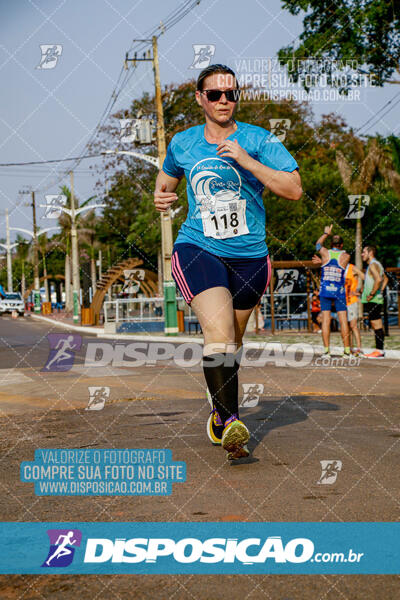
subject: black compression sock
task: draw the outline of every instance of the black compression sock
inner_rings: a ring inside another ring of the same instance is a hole
[[[234,353],[236,369],[238,372],[240,365],[240,363],[242,358],[243,350],[243,346],[242,346]]]
[[[376,349],[382,351],[383,351],[384,347],[384,332],[383,328],[378,329],[374,330],[375,338]]]
[[[238,364],[233,353],[217,353],[203,357],[203,369],[208,388],[213,400],[214,405],[218,412],[223,423],[234,414],[238,414],[238,377],[237,372],[238,368]]]

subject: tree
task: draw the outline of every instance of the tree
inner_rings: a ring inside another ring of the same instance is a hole
[[[355,166],[350,164],[340,149],[336,153],[336,159],[343,183],[344,187],[349,194],[356,195],[366,195],[378,170],[379,165],[382,160],[382,156],[377,141],[374,137],[363,155],[359,164]],[[362,260],[361,256],[362,246],[362,232],[361,219],[358,218],[356,224],[356,253],[355,261],[356,265],[360,270],[362,267]]]
[[[326,75],[328,84],[334,84],[338,68],[343,74],[346,70],[346,64],[354,62],[356,72],[360,79],[365,76],[373,77],[374,85],[383,86],[385,82],[400,83],[400,77],[392,81],[394,73],[400,74],[400,3],[395,0],[321,0],[282,0],[283,7],[293,15],[303,12],[303,32],[299,35],[300,42],[297,46],[293,43],[281,49],[278,53],[280,63],[287,66],[289,72],[296,82],[307,74]],[[339,87],[348,90],[351,84],[352,72],[348,70],[348,76],[342,86],[343,77]],[[316,63],[311,59],[319,59],[321,63]],[[309,87],[304,79],[304,88]]]

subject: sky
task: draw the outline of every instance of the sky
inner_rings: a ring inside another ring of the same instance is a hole
[[[142,39],[171,13],[187,4],[186,0],[52,0],[0,0],[0,67],[2,86],[0,98],[0,163],[46,160],[80,156],[103,114],[121,71],[125,54],[131,47],[134,39]],[[160,76],[162,85],[180,83],[196,76],[201,71],[191,68],[195,55],[193,45],[210,45],[215,48],[211,62],[228,64],[243,74],[257,71],[257,59],[272,65],[279,49],[295,40],[302,31],[302,15],[293,16],[283,9],[280,0],[202,0],[190,13],[159,37]],[[0,238],[5,237],[5,208],[9,210],[11,227],[33,229],[29,195],[19,193],[34,188],[38,205],[45,203],[44,194],[57,194],[61,184],[68,184],[68,162],[64,164],[0,168]],[[395,104],[400,85],[387,85],[383,88],[366,87],[359,90],[359,97],[345,101],[314,98],[311,102],[316,118],[331,111],[339,114],[355,129],[372,120],[361,132],[372,134],[378,132],[385,136],[397,131],[399,109]],[[136,69],[116,101],[112,112],[129,106],[133,98],[153,89],[153,76],[150,63],[144,61]],[[83,160],[75,170],[75,192],[82,201],[92,195],[98,178],[89,168],[93,161]],[[62,49],[53,69],[39,68],[42,58],[41,45],[61,45]],[[38,224],[40,228],[54,226],[57,222],[44,218],[44,208],[38,207]],[[375,112],[393,98],[393,102],[376,122]],[[66,178],[57,183],[64,172]]]

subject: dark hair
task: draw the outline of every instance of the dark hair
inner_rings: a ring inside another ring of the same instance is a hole
[[[233,75],[236,81],[237,89],[239,89],[239,87],[236,76],[233,70],[227,66],[222,64],[214,64],[209,66],[202,70],[198,77],[196,89],[199,91],[203,91],[203,85],[205,78],[212,74],[217,73],[225,73]]]
[[[334,235],[332,238],[332,247],[336,247],[343,246],[343,238],[339,235]]]
[[[368,245],[364,248],[366,248],[368,252],[372,252],[373,256],[376,257],[377,251],[377,249],[375,245]]]

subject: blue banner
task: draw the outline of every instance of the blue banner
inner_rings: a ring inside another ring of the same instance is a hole
[[[75,495],[92,496],[118,495],[122,496],[145,495],[171,495],[173,489],[172,484],[186,481],[186,464],[182,461],[173,461],[171,449],[36,449],[35,460],[22,462],[20,468],[21,481],[34,483],[35,494],[39,496],[71,496]]]
[[[109,522],[97,523],[31,523],[9,522],[1,524],[2,551],[0,558],[0,573],[8,574],[237,574],[400,574],[400,523],[223,523],[219,522],[123,523]]]

